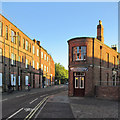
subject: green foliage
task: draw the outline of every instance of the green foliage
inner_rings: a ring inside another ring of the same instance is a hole
[[[61,81],[65,80],[65,82],[68,78],[68,70],[66,70],[64,66],[63,66],[59,63],[55,63],[55,79],[59,80],[63,80]]]

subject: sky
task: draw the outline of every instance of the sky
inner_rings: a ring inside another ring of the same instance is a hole
[[[67,70],[68,68],[68,45],[67,41],[72,38],[77,37],[95,37],[96,39],[97,33],[97,25],[99,24],[99,20],[101,20],[104,27],[104,43],[111,47],[111,45],[116,44],[118,45],[118,3],[116,2],[2,2],[2,14],[9,20],[14,24],[21,30],[29,37],[33,39],[39,40],[41,42],[41,46],[45,48],[48,52],[52,56],[55,63],[61,63]]]

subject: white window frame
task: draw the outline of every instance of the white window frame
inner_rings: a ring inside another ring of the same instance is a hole
[[[48,61],[48,55],[47,57],[47,63]]]
[[[11,53],[11,65],[15,65],[16,55],[13,53]]]
[[[2,36],[3,30],[3,24],[0,20],[0,36]]]
[[[33,54],[35,54],[35,46],[33,46]]]
[[[46,60],[46,54],[44,54],[44,60]]]
[[[39,70],[39,63],[37,61],[37,70]]]
[[[75,88],[80,88],[76,86],[76,78],[77,78],[77,80],[78,80],[78,77],[75,77]],[[80,82],[78,81],[78,82]]]
[[[48,71],[48,66],[47,68],[47,73]]]
[[[39,56],[39,49],[37,49],[37,56]]]
[[[41,52],[41,57],[43,60],[43,52]]]
[[[28,59],[26,59],[26,63],[25,67],[28,68]]]
[[[18,56],[18,60],[20,63],[20,60],[21,56]]]
[[[80,86],[81,90],[83,88],[84,90],[84,77],[81,77],[80,78]],[[81,87],[81,80],[82,82],[83,81],[83,87]],[[82,80],[81,79],[82,78],[83,78],[83,80]]]
[[[46,73],[46,66],[44,64],[44,70]]]
[[[2,56],[3,58],[2,54],[3,50],[2,52],[2,48],[0,48],[0,62],[4,61],[3,60],[3,59]]]
[[[28,50],[29,45],[27,44],[29,44],[27,40],[26,41],[26,50]]]
[[[43,72],[43,64],[41,64],[41,69]]]
[[[16,40],[15,31],[11,29],[11,42],[16,43]]]
[[[16,85],[16,75],[12,74],[11,75],[11,85],[17,86]],[[14,82],[13,80],[14,78]]]
[[[33,68],[35,68],[35,61],[33,59]]]

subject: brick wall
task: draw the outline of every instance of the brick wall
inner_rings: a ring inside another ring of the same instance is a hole
[[[118,100],[119,99],[120,101],[120,87],[118,86],[96,86],[96,97],[109,99],[114,100]]]

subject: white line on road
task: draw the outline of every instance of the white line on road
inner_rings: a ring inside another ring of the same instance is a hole
[[[44,94],[46,95],[39,96],[42,97],[47,96],[49,94]]]
[[[23,95],[15,96],[17,97],[21,97],[26,95],[24,94]]]
[[[7,100],[9,99],[2,99],[4,100],[0,100],[0,102],[2,102]]]
[[[30,93],[30,94],[34,94],[38,92],[32,92],[34,93]]]
[[[21,111],[22,110],[24,109],[22,108],[20,109],[16,112],[6,119],[7,120],[11,118]]]
[[[37,98],[35,99],[28,104],[31,104],[39,98]]]
[[[43,104],[43,105],[36,115],[35,116],[34,120],[35,119],[36,119],[42,110],[46,104],[48,100]]]

